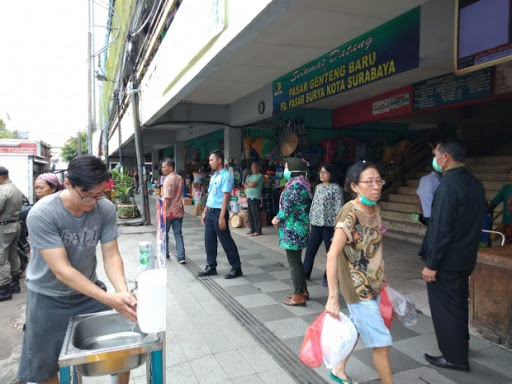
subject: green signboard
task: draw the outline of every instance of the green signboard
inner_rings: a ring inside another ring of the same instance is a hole
[[[417,67],[419,63],[420,8],[418,7],[410,11],[300,67],[273,82],[273,113],[277,114],[292,109],[368,84]]]

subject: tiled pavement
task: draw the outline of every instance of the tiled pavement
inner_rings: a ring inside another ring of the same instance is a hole
[[[222,276],[230,270],[225,254],[219,244],[218,276],[197,279],[196,272],[204,268],[205,261],[203,229],[198,218],[186,214],[183,227],[188,264],[178,265],[175,259],[167,264],[168,273],[166,363],[167,383],[325,383],[330,381],[327,368],[319,368],[314,371],[302,366],[297,358],[304,333],[309,324],[323,311],[328,290],[320,284],[325,263],[325,252],[320,250],[308,288],[311,298],[306,307],[288,307],[281,303],[292,286],[284,252],[278,248],[276,229],[264,226],[264,235],[257,237],[245,236],[246,228],[231,230],[240,252],[244,277],[226,281]],[[455,383],[512,383],[512,351],[473,335],[470,342],[470,356],[471,372],[467,373],[437,368],[427,364],[423,358],[424,353],[439,354],[428,307],[425,285],[420,278],[422,265],[416,256],[416,246],[385,238],[384,247],[387,275],[391,286],[413,299],[421,311],[418,322],[413,328],[393,324],[392,335],[391,361],[396,384]],[[120,227],[119,243],[125,261],[127,277],[132,280],[136,279],[137,241],[155,241],[154,226],[141,227]],[[360,383],[378,383],[378,376],[373,366],[371,352],[360,340],[347,366],[347,373]],[[133,371],[133,383],[145,383],[145,366]],[[106,383],[105,379],[85,378],[84,383]],[[343,311],[347,312],[346,306],[342,303]]]

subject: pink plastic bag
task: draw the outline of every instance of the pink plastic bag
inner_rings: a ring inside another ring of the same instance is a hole
[[[326,316],[326,312],[322,312],[315,320],[307,329],[304,338],[301,348],[299,356],[300,361],[305,365],[311,368],[317,368],[322,365],[323,357],[321,345],[321,334],[325,316]]]
[[[385,286],[384,285],[381,289],[381,291],[379,309],[382,316],[385,324],[388,329],[390,330],[391,328],[391,324],[393,316],[393,309]]]

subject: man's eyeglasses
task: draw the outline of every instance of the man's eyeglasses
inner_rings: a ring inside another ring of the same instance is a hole
[[[381,180],[374,180],[358,181],[361,183],[366,183],[368,186],[383,185],[381,186],[385,185],[385,180],[379,179]]]
[[[74,188],[77,193],[80,197],[82,202],[91,202],[105,198],[105,196],[104,195],[100,196],[84,196],[75,188]]]
[[[323,174],[324,175],[330,173],[327,171],[320,171],[319,174]]]

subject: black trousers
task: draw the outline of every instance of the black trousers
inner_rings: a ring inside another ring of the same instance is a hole
[[[438,270],[436,276],[436,281],[431,283],[427,283],[427,288],[431,313],[439,348],[442,354],[447,361],[453,364],[468,364],[469,334],[468,326],[469,310],[469,277],[471,272],[446,271]]]
[[[319,248],[323,240],[325,247],[327,253],[330,247],[332,238],[334,234],[334,227],[318,226],[312,225],[306,251],[303,265],[306,279],[309,279],[311,275],[315,258]],[[324,278],[326,278],[326,275],[324,271]]]
[[[236,245],[230,233],[229,226],[229,214],[227,210],[225,215],[226,225],[226,230],[221,230],[219,226],[220,209],[211,210],[207,208],[205,220],[205,247],[207,258],[207,264],[216,267],[217,265],[217,252],[218,240],[219,240],[225,252],[232,269],[241,269],[241,263],[239,253]]]
[[[248,214],[251,227],[251,233],[256,233],[261,234],[262,232],[261,209],[260,210],[261,204],[261,200],[257,199],[252,199],[248,198]]]

